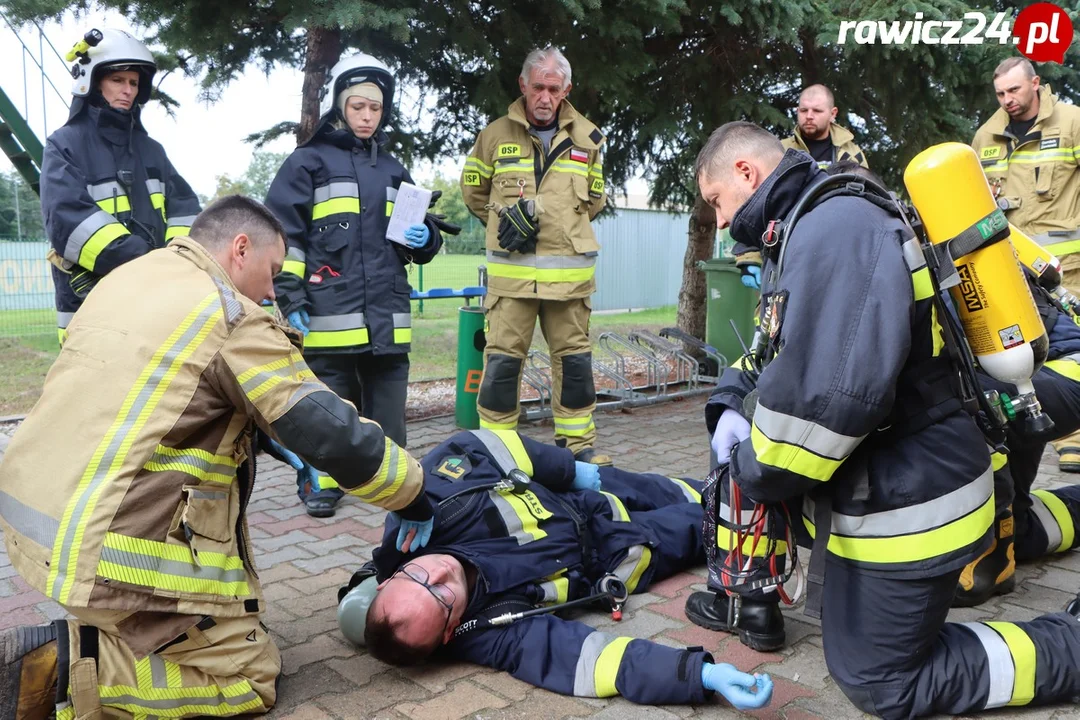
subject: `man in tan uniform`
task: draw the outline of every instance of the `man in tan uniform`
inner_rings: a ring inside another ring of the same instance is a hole
[[[259,617],[265,605],[253,563],[245,512],[255,479],[255,436],[263,432],[337,479],[352,494],[396,512],[410,528],[430,527],[432,515],[419,463],[313,376],[289,333],[258,305],[274,297],[272,279],[285,261],[284,231],[267,209],[249,198],[229,196],[211,205],[192,223],[191,234],[116,269],[102,280],[69,324],[67,341],[47,377],[42,397],[13,438],[0,469],[0,520],[12,564],[28,584],[61,604],[75,619],[0,634],[0,717],[73,719],[214,716],[267,712],[274,703],[281,658]]]
[[[1000,207],[1004,209],[1009,222],[1033,238],[1062,261],[1063,285],[1074,294],[1080,290],[1080,107],[1061,102],[1048,85],[1041,85],[1032,63],[1024,57],[1005,59],[995,70],[993,84],[1000,107],[978,130],[972,142]],[[1080,474],[1080,432],[1055,442],[1060,470]],[[1079,364],[1072,379],[1080,382]]]
[[[816,84],[807,87],[801,93],[797,110],[797,122],[794,135],[781,141],[785,149],[795,149],[807,153],[817,161],[819,167],[826,170],[832,163],[850,159],[865,167],[869,167],[864,153],[854,141],[854,136],[850,131],[836,123],[838,111],[831,91],[824,85]]]
[[[485,365],[478,400],[481,428],[507,431],[517,427],[521,376],[537,320],[550,349],[555,442],[572,450],[579,461],[610,465],[610,458],[595,451],[595,394],[588,329],[598,244],[590,223],[603,208],[606,200],[600,152],[605,137],[566,100],[571,87],[571,67],[560,51],[551,47],[528,54],[518,82],[523,96],[511,104],[507,115],[495,120],[480,133],[466,161],[461,180],[464,200],[473,214],[485,223],[488,277]]]

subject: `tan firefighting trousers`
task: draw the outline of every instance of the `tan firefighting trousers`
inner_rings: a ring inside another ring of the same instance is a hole
[[[1060,461],[1067,466],[1070,471],[1076,471],[1077,466],[1080,462],[1080,430],[1070,435],[1057,440],[1052,443],[1059,456]],[[1068,291],[1079,297],[1080,287],[1080,252],[1066,256],[1061,260],[1063,272],[1062,284]]]
[[[551,363],[552,397],[556,441],[577,453],[594,445],[596,433],[593,415],[595,407],[595,389],[593,380],[591,348],[588,334],[591,305],[589,297],[561,301],[526,298],[499,297],[489,293],[485,299],[486,315],[485,323],[486,339],[484,370],[477,402],[481,427],[491,429],[513,429],[517,427],[520,410],[520,388],[524,365],[532,340],[537,318],[550,351]]]
[[[139,613],[65,608],[79,619],[67,621],[68,701],[57,705],[57,720],[141,719],[159,717],[175,718],[208,716],[221,717],[246,713],[259,714],[268,712],[276,700],[276,681],[281,669],[280,654],[257,615],[234,618],[206,618],[177,638],[138,660],[115,626],[133,615],[144,615],[151,624],[157,619],[174,622],[176,617],[157,613]],[[63,684],[63,667],[58,674]]]

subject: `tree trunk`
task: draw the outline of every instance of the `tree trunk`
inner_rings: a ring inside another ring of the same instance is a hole
[[[688,243],[684,260],[682,285],[680,290],[677,314],[677,326],[682,330],[700,339],[705,340],[706,316],[706,285],[704,272],[697,267],[698,261],[711,259],[714,251],[716,231],[716,217],[715,212],[698,193],[691,215],[688,228]]]
[[[329,70],[340,59],[342,47],[340,28],[311,27],[307,32],[307,43],[303,85],[300,123],[297,132],[297,142],[304,142],[314,133],[320,114],[320,91],[327,83]]]

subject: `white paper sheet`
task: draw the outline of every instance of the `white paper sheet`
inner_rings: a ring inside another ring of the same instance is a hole
[[[425,218],[431,198],[432,191],[402,181],[398,190],[387,232],[387,239],[400,244],[407,245],[404,235],[406,229],[413,225],[422,224]]]

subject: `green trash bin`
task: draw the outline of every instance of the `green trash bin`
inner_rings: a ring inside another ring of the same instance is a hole
[[[455,404],[455,423],[461,429],[470,430],[479,429],[479,417],[477,407],[477,399],[483,367],[483,353],[486,342],[484,331],[484,307],[459,307],[459,329],[457,363],[457,378]]]
[[[699,267],[705,272],[707,288],[707,311],[706,342],[721,352],[729,363],[733,363],[744,353],[738,336],[749,346],[752,342],[755,329],[754,318],[759,296],[758,291],[744,286],[741,280],[741,271],[735,267],[735,260],[730,257],[721,257],[698,263]],[[730,320],[734,320],[739,336],[732,329]]]

